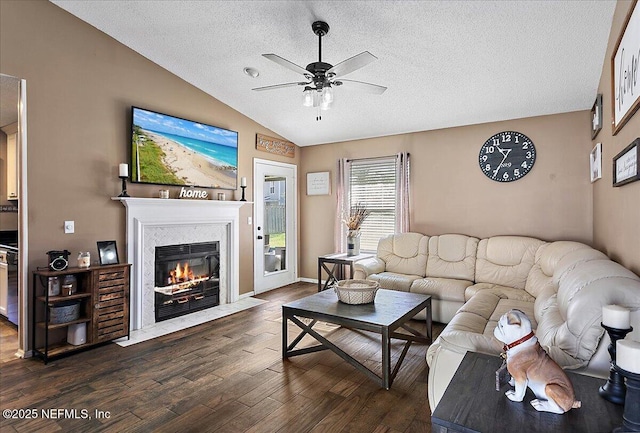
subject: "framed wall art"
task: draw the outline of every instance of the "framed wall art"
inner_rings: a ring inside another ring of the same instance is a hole
[[[98,241],[97,246],[99,254],[99,260],[101,265],[119,264],[118,252],[117,251],[116,241],[115,240],[111,241]]]
[[[637,5],[637,0],[634,0],[612,55],[611,62],[612,84],[612,123],[613,135],[617,134],[624,125],[640,107],[640,69],[638,65],[640,61],[640,9]]]
[[[598,142],[591,152],[590,157],[590,164],[591,182],[594,182],[602,177],[602,144]]]
[[[330,195],[330,172],[316,172],[314,173],[307,173],[307,195]]]
[[[640,154],[637,149],[640,145],[640,138],[636,138],[633,142],[619,153],[613,158],[613,186],[616,187],[640,180],[640,175],[638,168],[640,165]]]
[[[591,110],[591,136],[594,140],[602,128],[603,115],[602,114],[602,104],[603,106],[602,98],[602,94],[598,94],[594,103]]]

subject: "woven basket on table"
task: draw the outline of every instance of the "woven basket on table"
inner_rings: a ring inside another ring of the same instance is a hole
[[[344,303],[353,305],[360,304],[366,304],[374,302],[375,296],[380,286],[378,282],[366,280],[342,280],[337,283],[334,288],[339,300]]]

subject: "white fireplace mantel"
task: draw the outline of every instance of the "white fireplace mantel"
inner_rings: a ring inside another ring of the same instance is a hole
[[[146,198],[121,197],[112,197],[112,200],[119,201],[126,207],[126,240],[127,260],[132,264],[130,301],[131,305],[131,330],[141,329],[143,325],[143,304],[144,270],[145,232],[159,227],[166,228],[185,226],[224,226],[226,235],[226,278],[227,284],[226,293],[221,293],[221,303],[231,303],[239,300],[239,213],[240,207],[249,202],[233,201]]]

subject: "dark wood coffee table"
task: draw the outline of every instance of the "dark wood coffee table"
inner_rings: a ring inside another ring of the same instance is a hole
[[[495,371],[501,366],[501,358],[483,354],[468,352],[463,359],[432,416],[432,432],[439,433],[466,432],[542,432],[546,433],[557,432],[595,433],[610,432],[623,424],[623,406],[612,404],[598,395],[598,388],[605,383],[607,379],[600,379],[566,371],[573,385],[576,397],[582,404],[581,409],[573,409],[562,415],[536,411],[529,402],[536,397],[528,388],[523,402],[512,402],[504,394],[509,387],[506,383],[499,392],[495,390]]]
[[[412,342],[432,343],[431,296],[381,289],[377,292],[374,304],[351,305],[340,302],[333,290],[326,290],[293,302],[283,305],[283,333],[282,342],[283,358],[306,354],[328,349],[332,351],[386,389],[390,388]],[[352,329],[375,332],[382,335],[382,378],[378,375],[312,328],[319,320]],[[426,335],[414,329],[408,325],[409,320],[426,307],[426,319],[427,328]],[[391,339],[398,339],[406,342],[399,358],[393,370],[391,364]],[[288,324],[289,320],[303,330],[289,345],[288,340]],[[316,339],[321,344],[298,349],[294,349],[306,334]],[[307,325],[299,318],[308,318],[312,321]],[[401,328],[409,333],[398,332]]]

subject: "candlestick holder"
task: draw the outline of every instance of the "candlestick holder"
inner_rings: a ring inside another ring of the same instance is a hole
[[[240,201],[246,201],[245,196],[245,192],[246,186],[241,186],[242,191],[242,195]]]
[[[610,372],[609,377],[605,385],[601,386],[598,392],[601,397],[613,403],[621,405],[625,403],[625,396],[626,390],[624,380],[621,374],[616,369],[616,342],[620,339],[624,339],[627,334],[633,330],[633,328],[623,329],[612,328],[601,323],[601,325],[607,332],[610,338],[610,343],[608,347],[608,351],[611,357]]]
[[[127,176],[119,176],[122,181],[122,191],[120,195],[117,197],[130,197],[127,192]]]
[[[613,367],[617,373],[626,378],[626,397],[624,402],[623,421],[623,426],[618,428],[614,429],[613,433],[632,432],[640,432],[640,374],[630,372],[620,368],[617,365]]]

